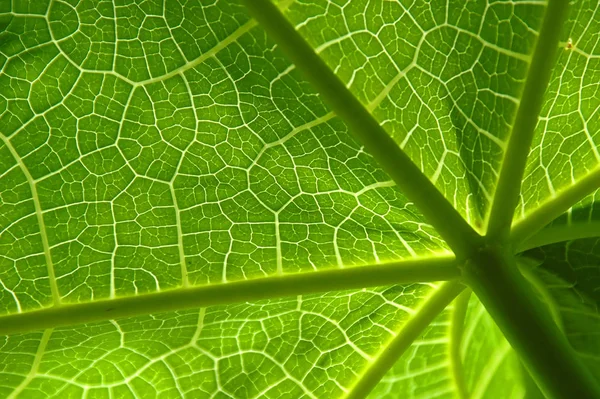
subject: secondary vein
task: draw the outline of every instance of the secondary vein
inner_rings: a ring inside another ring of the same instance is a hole
[[[31,191],[35,212],[39,227],[42,246],[48,274],[50,288],[54,306],[60,306],[61,302],[54,269],[54,265],[52,260],[51,253],[41,206],[35,182],[30,172],[8,138],[1,134],[0,135],[0,140],[4,143],[22,171],[27,181]]]

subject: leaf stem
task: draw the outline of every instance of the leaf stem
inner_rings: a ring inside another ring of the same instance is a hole
[[[396,183],[400,189],[419,209],[458,256],[466,254],[475,242],[479,241],[480,237],[433,184],[401,149],[363,105],[340,80],[295,29],[270,0],[243,0],[251,14],[322,96],[325,101],[344,122],[369,152]]]
[[[510,238],[513,243],[520,243],[530,237],[584,198],[595,191],[600,187],[600,167],[598,167],[574,184],[563,190],[522,219],[514,223],[511,231]]]
[[[508,247],[489,247],[481,248],[478,256],[465,262],[463,271],[466,281],[476,294],[533,376],[537,383],[548,398],[567,399],[575,398],[582,399],[592,399],[600,397],[600,388],[588,371],[580,362],[576,354],[565,337],[558,328],[548,310],[535,293],[535,289],[519,271],[514,257]]]
[[[60,306],[0,317],[0,335],[5,335],[54,327],[73,325],[139,315],[243,302],[313,293],[327,292],[407,283],[440,281],[457,279],[461,276],[454,256],[442,256],[432,258],[327,270],[322,271],[272,276],[243,281],[175,289],[169,291],[74,304],[64,304]]]
[[[510,228],[519,197],[523,177],[534,134],[544,97],[554,64],[555,54],[558,47],[561,28],[566,18],[568,6],[568,0],[549,0],[537,42],[528,72],[523,91],[502,165],[493,201],[488,224],[487,235],[505,239],[509,234]]]
[[[517,252],[522,252],[533,248],[537,248],[556,243],[588,238],[595,238],[600,237],[600,222],[591,222],[589,223],[574,223],[547,227],[525,241],[521,246],[517,247]]]
[[[384,348],[358,380],[356,384],[351,388],[345,399],[361,399],[366,397],[402,355],[430,324],[461,292],[466,287],[458,282],[449,282],[444,284],[433,293],[411,317],[402,326],[398,333]]]

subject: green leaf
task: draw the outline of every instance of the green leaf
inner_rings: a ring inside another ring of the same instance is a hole
[[[234,0],[70,1],[0,2],[0,398],[86,397],[301,398],[450,398],[599,397],[598,310],[598,159],[597,155],[600,7],[591,0],[575,3],[564,26],[566,1],[333,1],[327,2]]]

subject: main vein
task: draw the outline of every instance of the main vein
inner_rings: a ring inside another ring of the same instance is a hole
[[[176,289],[168,291],[74,304],[70,304],[0,317],[0,335],[4,335],[47,328],[74,325],[117,318],[210,306],[293,296],[304,294],[347,290],[395,284],[452,280],[457,280],[461,276],[454,256],[439,256],[427,259],[401,261],[388,263],[292,274],[279,275],[242,281]]]
[[[509,234],[514,212],[518,202],[523,177],[535,130],[543,102],[544,96],[554,64],[555,54],[558,47],[560,34],[567,12],[568,0],[551,0],[548,4],[528,72],[523,91],[506,150],[493,200],[488,223],[487,236],[506,238]]]
[[[515,243],[522,243],[516,247],[518,252],[522,252],[534,248],[542,247],[548,245],[560,242],[565,242],[579,239],[592,238],[596,238],[600,237],[600,222],[580,222],[548,227],[544,229],[525,241],[515,241]]]
[[[512,242],[519,243],[527,239],[539,231],[546,225],[559,216],[588,195],[600,188],[600,168],[599,166],[585,176],[544,203],[534,211],[515,223],[512,228],[510,236]]]
[[[378,122],[323,61],[270,0],[243,0],[252,15],[321,95],[333,110],[347,125],[351,131],[396,183],[401,191],[414,203],[458,256],[467,254],[480,237],[433,184],[402,150]]]
[[[346,396],[345,399],[361,399],[366,397],[386,373],[391,369],[398,359],[424,331],[431,323],[461,292],[465,288],[460,282],[449,282],[444,284],[434,292],[408,320],[404,323],[396,336],[382,349],[380,353],[362,374]]]

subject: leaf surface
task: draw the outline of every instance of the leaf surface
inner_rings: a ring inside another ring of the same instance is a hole
[[[249,397],[294,398],[341,397],[357,377],[420,304],[434,289],[430,285],[416,285],[282,299],[147,316],[19,335],[4,337],[0,344],[2,357],[0,364],[12,364],[12,368],[0,369],[1,392],[7,393],[13,391],[20,397],[48,397],[83,396],[86,389],[88,395],[130,397]]]
[[[362,149],[347,135],[344,125],[326,110],[312,90],[293,73],[287,74],[289,63],[267,45],[266,36],[248,20],[242,7],[226,2],[207,7],[205,16],[173,6],[165,8],[118,6],[114,10],[98,5],[98,14],[85,12],[90,6],[83,3],[74,8],[63,3],[53,3],[45,16],[11,16],[3,44],[14,52],[2,71],[13,98],[4,112],[2,183],[8,190],[2,208],[5,253],[3,309],[8,312],[48,306],[53,293],[62,302],[78,302],[171,289],[182,286],[239,280],[446,252],[443,243]],[[92,69],[71,45],[81,33],[78,29],[66,34],[70,19],[91,23],[99,19],[117,39],[114,73],[98,65]],[[30,49],[9,34],[33,24],[45,26]],[[26,64],[28,76],[19,75]]]
[[[445,285],[430,280],[458,278],[459,271],[448,245],[350,132],[344,121],[325,105],[320,96],[241,5],[232,1],[21,1],[0,4],[0,325],[14,325],[18,315],[40,315],[40,330],[0,337],[0,397],[82,397],[333,398],[349,396],[376,371],[385,374],[371,397],[444,398],[521,398],[531,393],[522,366],[477,298],[452,304],[438,315],[430,305]],[[478,232],[484,229],[544,9],[542,1],[403,1],[277,2],[286,17],[431,182]],[[598,169],[595,138],[598,122],[598,6],[590,1],[577,5],[566,28],[571,38],[559,56],[527,166],[517,225],[559,198]],[[525,253],[543,263],[542,285],[557,304],[569,339],[591,370],[598,373],[597,336],[597,255],[595,238],[577,242],[576,225],[589,237],[599,234],[596,194],[583,190],[551,213],[572,209],[527,241],[524,249],[568,240]],[[109,312],[146,294],[174,297],[168,313],[145,307],[113,321]],[[192,290],[258,282],[231,300],[223,293],[208,306],[183,300]],[[91,318],[52,325],[54,309],[79,309],[79,315],[99,303]],[[388,372],[379,364],[398,340],[413,335],[402,356]],[[364,277],[386,264],[410,270],[394,282]],[[292,287],[306,275],[315,276],[299,288],[261,293],[262,281]],[[310,288],[311,281],[332,279],[339,270],[338,292]],[[362,275],[369,288],[353,289]],[[532,222],[531,235],[545,225]]]

